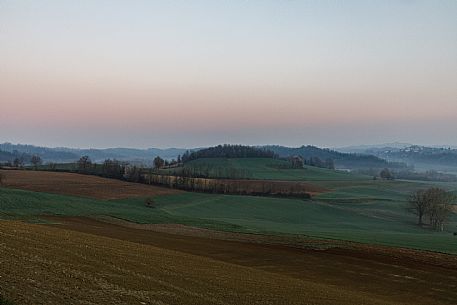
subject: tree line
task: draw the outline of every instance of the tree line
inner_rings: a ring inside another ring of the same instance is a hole
[[[2,151],[1,153],[3,158],[5,158],[5,155],[11,159],[0,164],[3,166],[21,168],[25,167],[27,165],[31,165],[35,168],[36,168],[43,163],[42,159],[39,155],[35,154],[32,155],[24,153],[19,153],[18,151],[14,151],[11,153]]]
[[[179,176],[163,175],[153,173],[151,174],[146,174],[146,182],[150,184],[165,186],[172,188],[180,189],[190,191],[210,193],[232,194],[241,195],[289,197],[295,197],[308,199],[311,198],[305,183],[293,181],[280,181],[258,180],[215,179],[188,177]]]
[[[81,173],[98,175],[107,178],[111,178],[130,181],[131,182],[143,182],[142,168],[128,163],[119,161],[114,159],[106,159],[103,163],[98,165],[92,162],[88,156],[83,156],[78,160],[77,165],[78,171]]]

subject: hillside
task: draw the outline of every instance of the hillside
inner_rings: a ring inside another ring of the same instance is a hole
[[[309,166],[305,166],[301,169],[292,168],[289,162],[284,160],[268,158],[200,158],[184,164],[184,168],[178,168],[164,171],[166,172],[179,174],[183,169],[191,171],[196,175],[208,176],[210,178],[237,178],[297,181],[343,180],[366,180],[372,178],[366,176],[353,174],[345,172]]]
[[[404,168],[405,164],[389,162],[379,157],[368,154],[344,153],[325,148],[320,148],[308,145],[295,148],[273,145],[268,146],[263,146],[263,148],[270,150],[282,157],[286,157],[298,155],[306,159],[317,157],[323,160],[328,159],[332,159],[334,162],[337,168],[353,169],[368,168]]]
[[[311,200],[306,200],[252,196],[225,195],[182,192],[175,192],[174,190],[137,185],[146,189],[132,191],[130,184],[125,184],[124,188],[108,187],[105,192],[101,187],[94,186],[93,190],[99,189],[99,193],[86,193],[84,188],[73,187],[63,180],[60,188],[54,179],[43,179],[35,175],[34,189],[55,193],[33,192],[8,188],[0,188],[0,218],[26,219],[39,220],[42,215],[113,217],[136,223],[150,224],[155,223],[170,223],[235,232],[270,234],[298,234],[323,238],[328,238],[406,247],[453,253],[457,253],[457,249],[452,232],[457,224],[457,215],[453,214],[445,232],[439,233],[417,227],[415,216],[405,212],[406,201],[412,191],[433,185],[456,191],[457,187],[455,183],[426,184],[401,181],[347,180],[320,180],[312,183],[328,188],[327,192],[316,196]],[[68,173],[83,185],[89,183],[93,177]],[[82,191],[80,196],[63,195],[65,189]],[[153,196],[155,208],[145,206],[145,197]],[[92,198],[123,198],[114,200],[98,199]],[[32,189],[28,186],[16,185],[15,187]],[[60,173],[48,173],[57,177]],[[20,174],[26,171],[15,171]]]
[[[4,154],[0,161],[12,161],[10,153],[23,154],[27,155],[29,160],[31,155],[39,155],[45,162],[65,163],[74,162],[84,155],[89,156],[93,162],[102,162],[106,159],[116,159],[122,161],[127,161],[141,163],[151,167],[153,159],[157,156],[170,160],[177,159],[179,155],[184,156],[185,161],[208,157],[275,157],[276,155],[280,157],[286,157],[299,155],[306,159],[315,158],[319,158],[323,160],[329,159],[333,160],[337,168],[351,169],[370,168],[405,168],[404,164],[388,162],[379,157],[367,154],[344,153],[312,146],[304,146],[293,148],[283,146],[273,145],[256,147],[252,146],[234,145],[224,145],[231,149],[219,149],[225,147],[221,145],[208,148],[195,148],[189,149],[171,148],[165,149],[151,148],[145,149],[123,148],[89,149],[78,149],[61,147],[59,148],[52,148],[18,144],[4,143],[0,145],[0,157]]]

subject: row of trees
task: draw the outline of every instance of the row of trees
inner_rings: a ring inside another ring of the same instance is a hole
[[[175,167],[182,164],[181,157],[179,154],[177,160],[173,159],[170,161],[164,159],[159,156],[155,157],[153,161],[153,167],[156,169],[166,168]]]
[[[329,158],[322,160],[321,158],[317,157],[311,157],[307,159],[303,157],[300,155],[296,155],[287,158],[287,162],[288,160],[290,164],[290,167],[280,166],[282,168],[302,168],[306,165],[311,166],[322,168],[335,169],[335,164],[333,159]]]
[[[312,198],[308,192],[308,186],[306,183],[291,181],[248,180],[224,179],[213,179],[189,177],[165,175],[153,174],[147,175],[147,182],[151,184],[167,186],[167,187],[198,192],[246,195],[288,197],[295,197],[307,199]]]
[[[82,156],[76,163],[77,172],[79,173],[96,175],[104,177],[130,181],[133,182],[143,182],[142,171],[140,167],[131,165],[125,162],[123,162],[113,159],[107,159],[101,164],[97,164],[92,162],[88,156]]]
[[[418,190],[412,194],[409,200],[409,210],[418,216],[418,224],[422,226],[428,223],[433,229],[440,231],[444,231],[444,225],[451,214],[454,200],[456,199],[454,195],[439,188],[431,188],[424,190]]]
[[[28,155],[23,154],[23,155],[16,157],[11,161],[5,162],[4,165],[6,166],[20,168],[24,167],[27,164],[31,164],[36,168],[43,163],[42,158],[38,155],[34,155],[27,157],[26,156]]]
[[[333,159],[328,158],[324,160],[323,160],[318,157],[312,157],[308,159],[304,159],[304,164],[306,165],[318,167],[322,168],[335,169],[335,165]]]
[[[248,170],[241,168],[218,166],[210,164],[206,164],[198,165],[192,164],[188,165],[186,164],[179,173],[175,173],[185,177],[208,178],[214,178],[237,179],[249,179],[253,177],[253,174]]]

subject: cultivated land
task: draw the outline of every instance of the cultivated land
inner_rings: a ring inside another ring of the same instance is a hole
[[[94,176],[66,173],[39,171],[0,170],[0,172],[4,177],[3,185],[8,187],[33,191],[87,197],[99,199],[118,199],[139,196],[150,196],[174,193],[177,192],[168,189],[134,183],[129,183],[111,179],[106,179]]]
[[[457,287],[457,256],[386,247],[395,246],[457,254],[457,239],[451,234],[457,225],[456,215],[452,216],[446,232],[438,233],[416,227],[416,218],[405,211],[406,200],[411,191],[435,185],[455,192],[457,185],[452,183],[427,183],[373,180],[369,177],[317,168],[294,170],[271,167],[268,159],[254,159],[250,169],[254,176],[267,180],[269,170],[277,174],[271,179],[286,180],[293,175],[327,190],[309,200],[279,198],[192,193],[78,174],[30,171],[3,171],[6,187],[0,187],[0,248],[1,274],[0,293],[20,304],[105,304],[109,303],[142,304],[318,304],[455,304]],[[155,208],[146,207],[143,200],[147,197],[154,197]],[[47,225],[31,225],[17,220],[42,223]],[[367,243],[358,244],[341,240]]]
[[[114,180],[75,174],[66,174],[67,180],[48,178],[54,175],[61,177],[61,173],[44,172],[47,180],[38,179],[40,172],[32,172],[38,183],[53,182],[49,186],[61,193],[72,190],[67,181],[77,181],[82,185],[95,178],[99,186],[115,182],[116,188],[93,187],[93,197],[117,198],[119,190],[135,187],[144,189],[144,195],[138,189],[134,197],[114,200],[104,200],[7,189],[0,191],[0,217],[11,219],[27,219],[40,222],[40,215],[56,215],[100,217],[109,216],[137,223],[174,223],[227,231],[264,234],[300,234],[320,238],[338,239],[451,253],[457,253],[457,242],[452,233],[457,227],[457,217],[453,214],[445,232],[439,233],[417,227],[415,217],[405,210],[406,201],[410,192],[430,185],[403,181],[374,181],[370,179],[349,181],[321,180],[330,191],[308,200],[179,192],[163,188],[122,182]],[[145,206],[144,199],[151,194],[157,194],[154,198],[156,207],[151,209]],[[30,179],[30,172],[16,170],[15,174],[19,181],[21,174]],[[455,184],[437,184],[448,189],[455,189]],[[7,182],[11,172],[6,172]],[[32,180],[26,186],[34,185]]]
[[[382,304],[371,296],[351,294],[341,289],[247,267],[222,262],[202,257],[156,247],[41,226],[35,226],[22,223],[0,222],[2,269],[2,291],[19,304],[224,304],[315,304],[333,304],[337,302],[343,304]]]

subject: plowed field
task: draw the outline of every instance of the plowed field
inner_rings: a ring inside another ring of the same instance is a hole
[[[99,199],[120,199],[139,196],[150,196],[175,193],[178,191],[165,188],[135,183],[130,183],[113,179],[108,179],[95,176],[66,173],[40,171],[20,170],[0,170],[4,177],[3,185],[14,188],[23,189],[33,191],[87,197]]]
[[[17,304],[206,304],[352,304],[395,304],[386,300],[381,300],[369,293],[346,290],[334,285],[323,284],[318,281],[301,279],[277,272],[270,272],[254,267],[250,267],[221,261],[210,258],[148,245],[93,235],[40,225],[32,225],[19,222],[0,221],[0,292]]]

